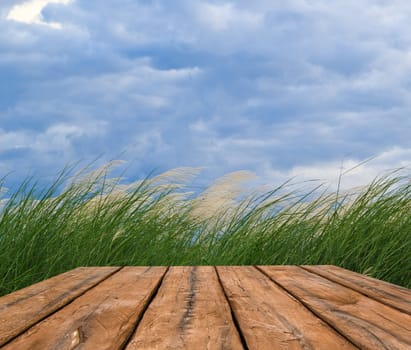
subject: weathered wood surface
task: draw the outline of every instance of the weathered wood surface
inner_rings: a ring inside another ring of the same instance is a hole
[[[355,349],[352,345],[324,322],[315,316],[300,303],[273,283],[265,276],[252,267],[244,267],[240,269],[235,267],[218,267],[217,269],[231,305],[247,344],[251,349],[322,349],[326,350],[333,349]]]
[[[411,316],[398,310],[376,301],[348,288],[296,266],[262,266],[261,269],[277,283],[301,302],[314,313],[331,325],[338,331],[343,334],[357,346],[362,349],[411,349]]]
[[[320,266],[301,266],[307,270],[313,272],[324,277],[361,293],[380,302],[393,307],[401,311],[411,315],[411,290],[404,288],[382,281],[349,271],[339,267],[330,265],[324,265]]]
[[[3,297],[0,300],[0,346],[37,322],[68,303],[118,270],[120,268],[106,267],[100,267],[98,268],[79,268],[59,275]]]
[[[126,349],[165,349],[172,344],[174,348],[199,349],[242,349],[241,340],[231,316],[230,307],[226,300],[213,267],[172,267],[164,280],[156,297],[150,305],[139,325],[135,334]]]
[[[332,266],[258,266],[216,267],[105,267],[79,268],[0,298],[0,349],[15,350],[94,349],[274,349],[411,349],[411,317],[410,313],[411,291],[400,287]]]
[[[37,349],[75,349],[79,348],[92,350],[121,349],[128,339],[151,296],[154,292],[167,268],[157,267],[126,267],[104,281],[96,288],[90,290],[65,307],[34,326],[23,334],[3,347],[8,350]]]

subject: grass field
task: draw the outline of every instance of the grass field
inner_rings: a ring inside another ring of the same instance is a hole
[[[300,189],[288,182],[270,191],[242,192],[237,185],[247,178],[246,172],[238,172],[221,179],[199,195],[185,192],[185,185],[196,175],[197,169],[181,168],[131,184],[126,185],[118,178],[109,178],[113,163],[95,170],[85,169],[74,175],[68,170],[63,171],[48,188],[39,188],[33,179],[28,180],[12,193],[4,193],[0,206],[0,296],[59,273],[81,266],[124,265],[234,265],[267,264],[333,264],[397,284],[411,288],[411,184],[409,176],[401,175],[399,171],[375,179],[371,184],[355,191],[330,193],[319,187],[307,189],[307,182]]]

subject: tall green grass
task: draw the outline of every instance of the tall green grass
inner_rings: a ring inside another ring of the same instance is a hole
[[[83,170],[73,176],[72,171],[65,169],[48,188],[40,188],[33,179],[28,179],[16,191],[4,195],[0,207],[0,296],[78,266],[126,265],[225,265],[278,264],[332,264],[411,288],[411,184],[408,176],[400,176],[399,172],[377,178],[371,184],[356,191],[331,193],[322,190],[321,186],[307,190],[305,183],[300,190],[288,182],[268,192],[249,192],[243,195],[232,186],[241,173],[224,179],[201,194],[195,195],[184,191],[184,186],[196,173],[197,169],[183,168],[127,185],[123,184],[120,178],[109,178],[112,163],[93,171]]]

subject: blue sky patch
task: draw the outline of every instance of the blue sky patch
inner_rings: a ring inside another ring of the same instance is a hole
[[[79,161],[87,163],[97,158],[100,164],[119,157],[129,161],[129,179],[182,166],[205,166],[204,181],[238,170],[248,170],[257,174],[263,182],[274,186],[290,177],[317,178],[332,182],[338,179],[339,171],[375,156],[374,160],[357,169],[343,186],[350,187],[369,181],[385,169],[411,165],[411,89],[411,39],[408,21],[411,15],[411,5],[401,1],[365,1],[333,3],[324,0],[275,2],[269,1],[142,1],[42,0],[8,1],[0,3],[0,174],[14,171],[12,182],[22,181],[30,172],[47,179],[67,164]]]

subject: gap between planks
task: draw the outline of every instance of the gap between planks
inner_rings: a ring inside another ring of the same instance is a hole
[[[217,273],[214,266],[183,266],[178,267],[171,267],[164,279],[156,297],[150,304],[126,347],[127,350],[142,349],[161,349],[171,347],[176,348],[199,349],[205,348],[236,349],[244,348],[241,342],[240,336],[231,316],[231,309],[223,293],[224,292],[219,283]]]
[[[139,314],[134,326],[128,337],[125,341],[123,345],[121,346],[120,350],[122,350],[126,349],[131,340],[136,333],[139,325],[145,314],[150,305],[157,295],[159,290],[161,287],[163,283],[165,277],[170,269],[170,266],[167,266],[166,270],[162,276],[149,297],[149,298],[143,308],[141,313]]]
[[[0,324],[6,322],[5,333],[0,334],[0,347],[2,348],[17,338],[37,324],[51,316],[72,303],[77,299],[124,268],[122,267],[116,267],[108,268],[109,269],[105,275],[102,270],[103,276],[99,277],[99,273],[79,280],[72,288],[59,295],[57,292],[56,298],[52,299],[48,304],[44,305],[40,302],[36,305],[37,309],[30,315],[30,310],[23,306],[19,305],[19,310],[14,311],[12,317],[6,314],[0,317]],[[15,307],[19,303],[29,301],[30,298],[45,298],[44,294],[47,294],[51,289],[55,289],[72,274],[77,277],[75,274],[78,270],[80,273],[89,269],[86,267],[80,267],[52,277],[48,279],[22,289],[4,296],[1,298],[13,299],[0,307],[0,311],[6,307]],[[23,309],[24,318],[29,317],[28,321],[24,322],[21,316],[15,313]],[[51,287],[45,286],[44,283],[55,281],[58,280],[57,285]],[[24,296],[15,298],[16,294],[23,293],[26,291],[31,291]],[[68,280],[69,285],[72,281]],[[78,287],[79,291],[75,291]]]
[[[283,292],[290,298],[299,304],[312,315],[322,321],[336,333],[355,347],[363,347],[359,343],[340,328],[325,315],[313,306],[298,293],[299,289],[291,288],[287,285],[286,280],[276,277],[274,272],[270,274],[270,270],[284,271],[288,268],[291,274],[299,271],[300,276],[306,276],[310,275],[315,276],[318,281],[324,280],[333,285],[349,290],[353,293],[358,293],[364,298],[369,299],[376,303],[380,303],[385,308],[391,308],[397,311],[407,312],[395,306],[382,301],[378,297],[377,293],[381,291],[382,295],[386,287],[370,289],[370,291],[361,289],[360,287],[354,288],[349,285],[350,281],[346,282],[331,272],[327,274],[326,272],[321,273],[321,267],[315,267],[295,266],[291,267],[249,266],[248,269],[252,269],[257,273],[255,277],[256,281],[262,276],[272,283],[273,287],[277,288]],[[231,313],[231,319],[240,339],[242,347],[247,350],[255,347],[249,345],[244,330],[241,325],[240,318],[245,316],[238,313],[233,305],[233,301],[224,285],[227,283],[221,275],[219,269],[225,272],[226,277],[229,276],[229,272],[234,273],[236,268],[247,270],[246,266],[228,267],[219,267],[213,266],[210,270],[215,274],[218,282],[216,285],[220,288]],[[163,287],[165,279],[170,275],[170,267],[164,267],[165,271],[154,286],[140,312],[132,322],[132,326],[120,348],[125,350],[139,331],[139,326],[158,296],[159,290]],[[2,345],[6,345],[32,327],[69,305],[89,291],[96,288],[109,278],[118,274],[125,267],[119,267],[112,272],[96,283],[95,283],[58,308],[50,312],[37,321],[34,325],[30,325]],[[186,267],[190,272],[189,294],[193,296],[196,292],[193,279],[196,279],[196,267]],[[333,300],[324,300],[333,306]],[[370,287],[365,281],[363,288]],[[241,276],[245,273],[238,272]],[[353,280],[358,277],[353,276]],[[345,273],[349,274],[348,269]]]
[[[312,273],[360,293],[369,298],[405,313],[411,315],[411,291],[405,288],[383,281],[366,276],[332,265],[316,265],[318,266],[301,265],[300,267],[308,272]]]
[[[239,335],[244,350],[249,350],[249,348],[240,325],[237,317],[233,309],[232,304],[229,299],[226,291],[222,283],[220,275],[215,265],[214,267],[215,273],[216,273],[220,288],[222,289],[225,298],[230,308],[231,315],[235,326]]]
[[[273,283],[279,288],[289,295],[290,297],[294,299],[300,304],[315,317],[319,318],[338,334],[345,339],[351,344],[355,347],[359,349],[348,337],[331,323],[322,317],[321,313],[318,313],[314,311],[305,303],[297,296],[292,293],[282,285],[280,284],[271,276],[261,269],[261,266],[256,266],[255,264],[254,268],[268,278]]]
[[[190,315],[194,306],[196,297],[205,295],[205,290],[196,290],[195,284],[198,282],[196,272],[198,267],[175,267],[168,270],[156,292],[154,297],[151,298],[139,320],[137,320],[134,331],[130,335],[123,349],[149,349],[160,346],[166,346],[167,342],[173,337],[176,330],[168,324],[165,325],[167,331],[161,328],[157,329],[159,323],[163,322],[161,313],[157,310],[160,309],[165,313],[172,315],[176,314],[175,310],[170,309],[170,303],[160,303],[160,299],[165,298],[164,294],[170,294],[173,285],[169,280],[175,274],[177,269],[187,269],[183,278],[188,281],[188,285],[179,291],[183,294],[187,294],[188,303],[185,307],[177,302],[178,306],[183,312],[179,322],[176,317],[170,321],[179,325],[177,329],[181,328],[178,341],[183,341],[185,346],[195,346],[192,339],[186,334],[184,328],[181,324],[185,318],[194,318],[194,322],[197,315]],[[233,306],[233,300],[228,296],[228,292],[224,285],[236,273],[241,274],[244,269],[252,269],[252,282],[256,282],[261,278],[265,278],[271,284],[273,289],[280,289],[284,295],[283,299],[288,303],[298,303],[300,312],[311,315],[311,323],[322,322],[323,336],[328,337],[329,345],[331,345],[335,342],[339,343],[342,348],[357,348],[346,337],[333,327],[327,328],[330,325],[313,312],[286,290],[279,286],[256,267],[249,266],[247,267],[242,266],[240,267],[213,267],[213,271],[217,278],[219,288],[229,308],[230,316],[241,342],[242,348],[246,349],[259,347],[259,340],[253,335],[244,319],[245,314],[241,315],[241,310],[236,310]],[[272,336],[268,338],[268,342],[274,341],[278,341],[278,346],[285,344],[291,344],[300,337],[305,338],[304,333],[293,338],[286,335],[288,331],[281,323],[282,316],[280,314],[277,318],[277,326],[283,329],[276,333],[282,341],[275,340],[276,336]],[[322,348],[329,348],[322,346],[324,340],[307,333],[307,342],[314,341]],[[291,329],[307,329],[301,319],[298,327],[290,324],[289,332],[295,332]],[[225,283],[218,269],[227,270],[225,277]],[[266,314],[262,316],[262,324],[267,324]],[[151,335],[163,331],[162,336],[154,337]],[[257,310],[259,304],[264,301],[257,298]],[[243,317],[243,327],[242,327],[238,317]],[[300,339],[301,344],[301,348],[305,348],[304,341]],[[276,308],[271,302],[272,312]],[[248,340],[245,334],[248,330]],[[157,295],[160,290],[162,295]],[[252,345],[247,345],[249,340]],[[260,339],[263,339],[264,335],[263,333]],[[158,321],[155,325],[153,320]],[[315,327],[319,327],[317,323]]]
[[[139,319],[139,315],[164,275],[167,269],[166,267],[124,267],[99,284],[97,288],[92,288],[58,311],[50,315],[42,321],[34,325],[28,330],[3,347],[14,350],[29,349],[74,349],[80,345],[85,349],[120,349],[127,340],[135,325],[135,321]],[[133,288],[133,281],[140,284],[142,288]]]
[[[257,268],[266,274],[271,280],[280,285],[296,298],[320,318],[336,328],[360,348],[373,349],[381,348],[411,349],[410,329],[406,327],[411,324],[410,315],[378,301],[343,285],[297,266],[262,266]],[[300,281],[304,281],[303,286]],[[338,285],[338,290],[334,287]]]
[[[253,266],[233,267],[221,266],[216,268],[220,273],[223,286],[227,291],[228,298],[232,301],[232,308],[237,317],[244,336],[250,349],[321,349],[325,350],[332,349],[358,349],[349,341],[343,337],[320,318],[315,315],[289,293],[280,287],[264,274]]]

